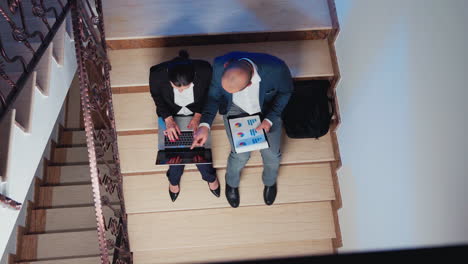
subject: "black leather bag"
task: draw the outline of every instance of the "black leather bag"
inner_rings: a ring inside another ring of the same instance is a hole
[[[287,105],[282,114],[283,125],[289,138],[315,138],[317,139],[327,134],[329,130],[331,121],[334,111],[332,100],[328,96],[328,90],[330,87],[330,82],[327,80],[311,80],[307,81],[296,81],[293,93]]]

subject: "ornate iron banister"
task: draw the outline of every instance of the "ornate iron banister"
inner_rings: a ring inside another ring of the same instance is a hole
[[[105,264],[116,263],[132,263],[127,227],[127,217],[124,203],[119,155],[117,145],[117,136],[115,126],[109,73],[110,65],[107,56],[101,0],[72,0],[68,0],[65,5],[59,0],[48,0],[48,4],[52,2],[57,5],[47,6],[44,0],[5,0],[6,3],[0,3],[0,21],[5,23],[1,29],[9,28],[11,36],[1,33],[0,38],[0,76],[8,85],[9,89],[0,91],[0,122],[4,119],[23,88],[30,74],[36,67],[67,15],[71,11],[80,85],[81,102],[86,133],[92,186],[96,213],[98,239],[101,256],[101,263]],[[33,55],[29,62],[21,55],[10,53],[3,44],[6,39],[25,49]],[[46,32],[29,30],[28,22],[31,17],[39,19],[45,26]],[[8,64],[21,63],[22,73],[18,79],[13,79],[7,68]],[[0,194],[0,202],[12,208],[18,209],[22,205]],[[47,15],[51,13],[56,20],[54,25],[50,26]],[[33,40],[39,40],[41,44],[36,51],[31,44]],[[104,207],[110,208],[112,215],[104,215]],[[30,4],[28,10],[23,7],[26,3]],[[103,158],[112,156],[111,160]]]
[[[17,210],[21,209],[22,204],[17,202],[13,200],[8,197],[1,194],[0,195],[0,204],[2,204],[7,207],[10,208]]]
[[[59,0],[49,0],[46,5],[43,0],[4,0],[0,5],[0,81],[6,82],[0,88],[0,124],[6,118],[11,109],[25,85],[30,75],[37,66],[41,58],[51,43],[66,17],[69,14],[70,6],[67,2],[66,6]],[[8,208],[19,210],[22,204],[2,195],[0,195],[0,202],[7,205]],[[14,70],[14,74],[9,66],[18,63],[22,70]],[[52,27],[47,19],[49,14],[53,14],[55,21]],[[25,59],[24,54],[19,51],[23,48],[31,59]],[[31,31],[33,22],[35,26],[43,24],[43,29],[36,28]],[[33,41],[36,43],[40,43],[36,50],[32,46]]]
[[[61,0],[50,0],[44,3],[44,0],[6,0],[0,6],[0,79],[6,82],[4,89],[0,89],[0,122],[4,119],[21,92],[29,76],[34,70],[55,36],[69,12],[70,8],[69,0],[64,6]],[[7,69],[9,65],[12,65],[20,63],[22,69],[19,78],[14,78]],[[5,43],[16,43],[15,48],[20,49],[22,45],[31,58],[29,61],[17,50],[7,50]],[[37,23],[42,22],[45,28],[41,30],[36,28],[31,32],[30,27],[32,23]],[[52,14],[55,21],[54,25],[50,26],[48,19],[48,14]],[[41,43],[35,51],[31,43],[34,41]]]
[[[96,213],[98,237],[101,259],[101,263],[132,263],[127,227],[127,218],[124,201],[122,185],[122,176],[120,172],[120,164],[115,125],[109,72],[110,68],[106,50],[102,8],[101,0],[94,0],[92,4],[87,0],[71,0],[73,28],[79,75],[81,103],[86,134],[92,186]],[[104,215],[104,207],[110,208],[112,215]]]

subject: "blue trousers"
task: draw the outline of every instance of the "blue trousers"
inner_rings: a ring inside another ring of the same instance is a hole
[[[171,185],[177,185],[180,183],[181,177],[184,171],[185,166],[183,165],[171,165],[168,170],[167,172],[167,176]],[[202,176],[202,179],[208,182],[214,182],[216,179],[216,171],[213,167],[212,164],[198,164],[196,165]]]
[[[282,121],[278,119],[273,125],[267,135],[268,141],[271,148],[260,150],[263,161],[263,168],[262,179],[265,186],[271,186],[275,184],[277,179],[281,158],[281,153],[280,149],[282,132]],[[226,183],[230,186],[235,188],[239,187],[240,177],[241,172],[250,158],[250,152],[240,153],[235,153],[231,134],[229,128],[227,117],[233,115],[238,115],[243,113],[242,109],[233,104],[227,115],[223,117],[227,135],[231,145],[231,152],[228,158],[226,176]]]

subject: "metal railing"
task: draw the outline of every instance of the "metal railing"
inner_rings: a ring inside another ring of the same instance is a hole
[[[28,78],[34,70],[62,24],[70,9],[69,1],[65,4],[60,0],[5,0],[0,3],[0,81],[4,82],[0,87],[0,122],[2,121],[23,89]],[[49,22],[54,21],[53,25]]]
[[[0,122],[4,119],[21,92],[29,76],[34,70],[66,17],[71,12],[73,31],[80,84],[80,97],[86,134],[92,186],[97,224],[97,232],[102,264],[118,263],[133,263],[130,250],[127,227],[127,217],[124,203],[120,165],[109,74],[110,64],[107,57],[102,6],[101,0],[45,0],[5,0],[0,3],[0,81],[4,82],[0,87]],[[0,195],[0,202],[11,208],[19,209],[21,204],[12,200],[7,197]],[[20,73],[11,74],[11,68],[20,69]]]
[[[87,0],[71,0],[73,29],[79,73],[81,103],[86,134],[91,178],[96,214],[99,243],[102,263],[132,263],[132,255],[130,250],[127,227],[127,218],[124,201],[122,185],[122,179],[117,141],[109,73],[110,65],[107,55],[105,37],[102,4],[101,0],[95,0],[91,2]],[[110,210],[111,214],[105,215]],[[109,210],[104,211],[106,206]]]
[[[4,121],[26,84],[28,79],[39,63],[40,59],[47,50],[70,10],[70,6],[67,1],[66,5],[60,0],[5,0],[0,2],[0,124]],[[9,208],[17,210],[21,209],[21,203],[13,200],[5,196],[0,196],[0,202]]]
[[[17,202],[13,200],[8,197],[1,194],[0,195],[0,205],[9,208],[17,210],[21,209],[22,204]]]

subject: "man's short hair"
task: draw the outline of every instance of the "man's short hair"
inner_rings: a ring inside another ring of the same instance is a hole
[[[245,83],[243,85],[242,83],[243,88],[247,87],[252,78],[253,74],[253,71],[245,62],[237,60],[232,60],[228,61],[226,66],[222,75],[222,79],[224,79],[227,72],[231,71],[236,71],[240,72],[245,73],[246,79]],[[230,76],[230,81],[235,82],[232,78],[234,77]],[[239,91],[242,90],[241,88]]]
[[[227,62],[227,65],[224,70],[223,75],[224,77],[224,75],[228,70],[236,68],[245,69],[248,75],[248,79],[251,80],[253,76],[253,70],[250,70],[252,69],[248,67],[246,63],[250,63],[249,62],[245,60],[231,59]]]

